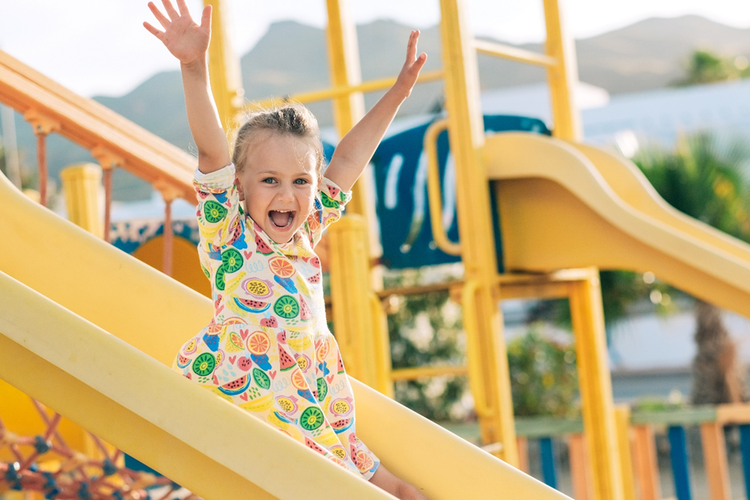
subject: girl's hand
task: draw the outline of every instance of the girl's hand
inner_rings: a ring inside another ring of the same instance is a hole
[[[393,88],[399,90],[403,95],[404,99],[410,95],[419,75],[419,74],[427,59],[427,55],[423,52],[416,58],[417,50],[417,44],[420,33],[419,30],[412,30],[410,36],[407,48],[407,54],[405,63],[401,71]]]
[[[401,500],[428,500],[426,496],[420,492],[417,488],[407,483],[403,480],[399,478],[389,471],[381,464],[378,468],[375,473],[370,479],[371,483]]]
[[[160,31],[147,22],[143,23],[144,27],[163,43],[170,52],[185,66],[204,58],[209,46],[210,39],[211,5],[206,6],[203,11],[200,25],[196,24],[191,17],[184,0],[176,0],[180,12],[174,8],[169,0],[162,0],[166,12],[166,16],[157,8],[153,2],[149,2],[148,6],[165,31]]]

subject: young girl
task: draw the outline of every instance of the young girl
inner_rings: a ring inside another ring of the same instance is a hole
[[[408,97],[427,56],[416,57],[418,32],[412,32],[408,44],[407,59],[394,86],[341,141],[323,177],[323,153],[316,120],[304,106],[292,105],[253,114],[239,130],[231,159],[209,87],[207,53],[210,37],[211,6],[204,8],[200,26],[192,21],[184,0],[177,0],[177,9],[167,0],[163,0],[164,14],[152,3],[147,4],[164,30],[143,24],[180,61],[190,130],[198,148],[198,169],[194,183],[199,202],[197,213],[201,237],[199,252],[204,272],[211,281],[215,310],[211,323],[182,347],[175,361],[176,370],[287,433],[291,437],[401,499],[425,499],[418,490],[392,475],[356,435],[354,400],[335,339],[327,328],[319,260],[313,250],[325,227],[339,218],[350,189],[362,172],[402,102]]]

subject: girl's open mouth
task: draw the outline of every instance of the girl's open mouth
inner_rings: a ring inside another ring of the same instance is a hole
[[[291,226],[294,220],[296,212],[292,211],[283,211],[271,210],[268,215],[271,222],[275,228],[280,229],[285,229]]]

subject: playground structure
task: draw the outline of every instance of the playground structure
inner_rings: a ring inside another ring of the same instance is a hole
[[[421,79],[444,78],[447,120],[433,124],[424,139],[430,156],[429,187],[434,240],[446,253],[462,255],[465,280],[450,285],[462,301],[468,344],[468,367],[427,367],[400,373],[391,369],[380,298],[406,290],[379,290],[378,272],[371,268],[368,189],[359,183],[347,216],[331,228],[330,276],[335,332],[355,383],[360,434],[392,470],[419,487],[432,499],[480,497],[563,498],[560,494],[505,464],[523,465],[514,423],[499,299],[565,297],[571,301],[583,412],[583,434],[578,447],[583,478],[576,486],[576,498],[635,499],[626,414],[615,412],[608,372],[597,267],[648,271],[700,298],[749,316],[750,248],[667,207],[632,164],[606,152],[580,144],[580,125],[569,93],[577,78],[573,48],[561,25],[558,0],[544,0],[547,31],[546,55],[471,40],[461,0],[440,0],[443,69]],[[198,331],[210,315],[211,301],[107,245],[110,209],[106,208],[103,232],[91,198],[100,181],[83,169],[67,183],[70,219],[94,234],[87,233],[28,200],[4,179],[0,179],[0,231],[8,241],[0,254],[0,286],[6,299],[0,307],[0,378],[205,498],[325,498],[332,491],[347,498],[388,498],[381,492],[166,369],[188,331]],[[40,168],[45,167],[45,136],[55,132],[87,148],[103,167],[105,192],[110,193],[112,169],[122,167],[153,184],[166,200],[164,272],[173,273],[170,202],[179,197],[192,200],[193,158],[95,103],[75,95],[7,55],[0,52],[0,100],[23,114],[37,133]],[[476,50],[547,67],[555,118],[552,138],[514,132],[485,137],[479,109]],[[484,446],[502,461],[450,434],[387,398],[392,380],[445,373],[468,373]],[[304,102],[331,98],[340,135],[346,132],[363,114],[362,92],[386,88],[393,80],[361,83],[355,33],[345,0],[327,0],[332,89],[291,97]],[[218,0],[206,1],[215,7],[211,63],[212,85],[222,119],[228,124],[242,107],[238,68],[222,26],[226,6]],[[441,225],[434,143],[442,129],[448,130],[455,163],[460,242],[449,241]],[[750,422],[746,408],[724,408],[712,418],[703,416],[704,454],[712,456],[711,498],[729,498],[722,425]],[[14,433],[28,431],[29,412],[16,405],[5,407],[11,396],[0,398],[0,417]],[[637,429],[635,455],[639,465],[655,460],[647,429]],[[499,274],[492,224],[492,209],[500,211],[504,272]],[[292,459],[300,461],[300,484],[290,484],[278,463]],[[658,488],[639,475],[640,498],[658,498]],[[498,207],[491,207],[488,185],[497,193]],[[249,451],[259,446],[271,452],[262,458]],[[43,179],[39,187],[43,204],[47,190]],[[354,284],[343,277],[361,276]],[[15,393],[5,384],[2,395]]]

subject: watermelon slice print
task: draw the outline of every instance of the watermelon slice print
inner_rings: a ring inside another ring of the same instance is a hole
[[[321,201],[324,207],[331,208],[337,209],[340,208],[340,203],[330,198],[326,193],[322,192],[321,193]]]
[[[218,389],[224,394],[231,396],[238,395],[242,393],[247,390],[249,386],[251,381],[249,376],[246,374],[241,377],[235,380],[223,385],[219,386]]]
[[[310,308],[301,296],[300,297],[300,309],[301,319],[304,320],[308,320],[312,319],[312,311]]]
[[[279,346],[279,350],[280,370],[283,371],[287,371],[291,369],[297,365],[295,360],[283,347]]]
[[[270,246],[264,242],[260,235],[256,235],[255,239],[256,247],[257,251],[262,254],[264,255],[268,255],[272,253],[273,253],[273,251]]]
[[[245,299],[238,297],[234,297],[233,299],[236,305],[242,309],[248,312],[257,314],[265,311],[270,308],[270,303],[255,300]]]
[[[353,423],[353,419],[349,418],[350,419],[344,419],[331,423],[331,426],[336,434],[339,434],[345,431],[351,427]]]
[[[321,454],[325,453],[324,449],[322,448],[312,440],[307,437],[305,437],[305,445],[309,448],[316,451]]]

